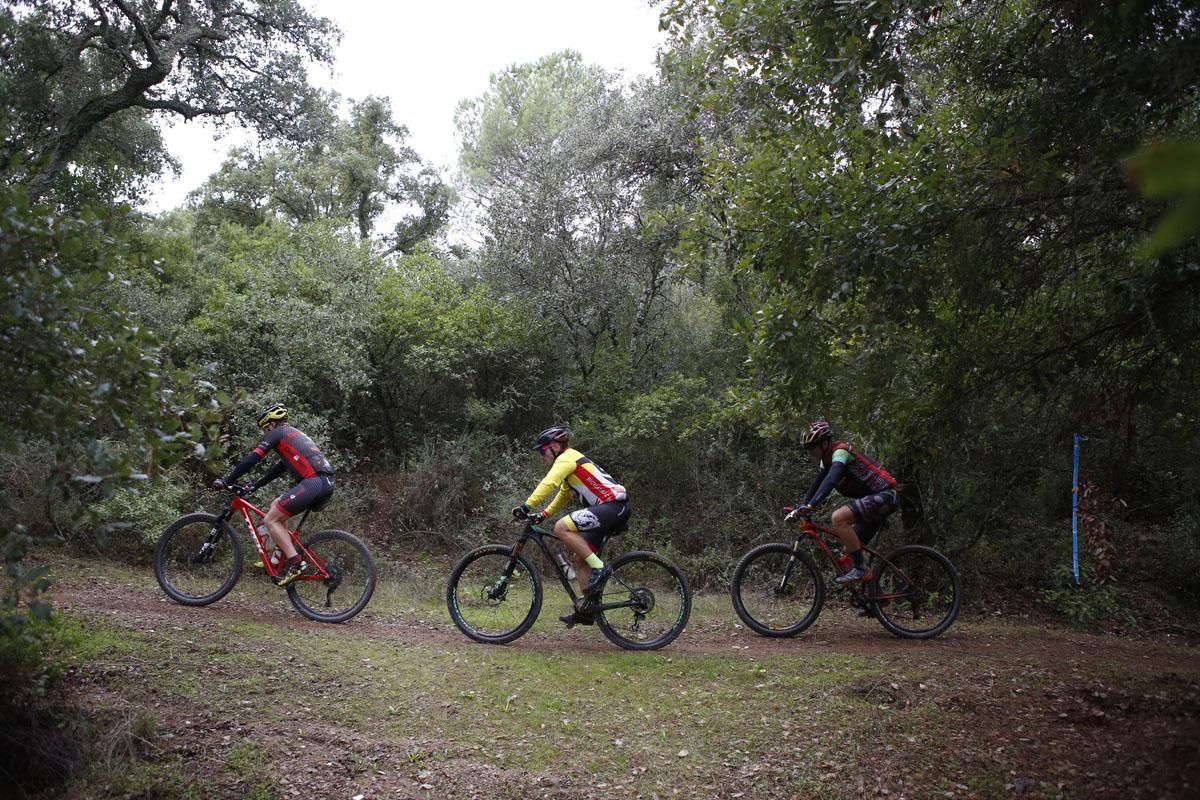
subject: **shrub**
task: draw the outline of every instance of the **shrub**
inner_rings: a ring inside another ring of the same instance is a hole
[[[455,439],[428,442],[400,475],[389,519],[396,544],[406,544],[411,552],[458,551],[474,544],[508,535],[508,510],[525,499],[541,476],[540,466],[528,450],[505,438],[492,436],[465,435]]]
[[[0,543],[0,556],[5,566],[5,581],[0,599],[0,703],[8,704],[44,694],[47,686],[62,673],[60,667],[49,657],[47,647],[54,628],[49,605],[44,598],[50,584],[45,567],[28,567],[24,562],[33,542],[23,527],[8,531]]]

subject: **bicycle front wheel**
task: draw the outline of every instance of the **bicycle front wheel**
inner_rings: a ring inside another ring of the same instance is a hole
[[[768,543],[757,546],[743,556],[734,571],[730,588],[732,602],[738,617],[753,631],[767,637],[787,637],[799,634],[815,622],[823,606],[825,586],[809,554],[786,543]]]
[[[301,577],[287,587],[288,596],[294,607],[307,618],[318,622],[339,623],[354,617],[367,605],[373,593],[376,582],[376,570],[368,550],[358,538],[347,532],[336,530],[324,530],[313,534],[303,542],[315,562]]]
[[[961,602],[960,579],[950,560],[932,548],[919,545],[905,545],[889,554],[875,565],[875,575],[867,587],[867,599],[878,620],[888,630],[899,637],[911,639],[925,639],[934,637],[945,631],[957,617]]]
[[[243,559],[241,543],[230,525],[214,514],[195,513],[180,518],[166,528],[160,536],[155,550],[154,565],[156,579],[166,594],[178,603],[191,606],[204,606],[221,599],[232,589],[241,574]]]
[[[467,636],[476,641],[492,644],[504,644],[516,640],[530,629],[540,612],[543,597],[541,581],[531,564],[523,555],[513,554],[512,547],[495,544],[480,547],[464,556],[453,569],[448,582],[446,597],[449,612],[457,627]]]
[[[614,644],[629,650],[651,650],[661,648],[675,639],[685,628],[691,610],[691,593],[685,576],[674,564],[659,555],[648,552],[631,552],[615,560],[612,565],[612,573],[603,584],[597,603],[601,605],[621,604],[596,613],[595,620],[602,633]]]

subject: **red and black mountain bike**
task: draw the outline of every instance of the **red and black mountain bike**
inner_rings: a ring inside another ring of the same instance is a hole
[[[801,516],[798,538],[793,543],[777,542],[759,545],[745,554],[736,567],[731,582],[731,596],[736,613],[747,626],[761,635],[775,637],[795,636],[814,624],[825,602],[826,582],[810,550],[822,553],[835,575],[845,574],[851,566],[848,556],[836,556],[830,545],[839,541],[831,529]],[[902,638],[923,639],[935,637],[949,628],[959,613],[961,601],[959,575],[950,560],[930,547],[906,544],[884,555],[864,545],[872,575],[860,583],[836,587],[848,591],[853,603],[877,619],[889,631]]]
[[[261,536],[255,530],[266,514],[244,499],[245,486],[229,486],[233,495],[218,514],[194,513],[181,517],[165,529],[158,540],[154,561],[155,575],[165,593],[180,604],[203,607],[219,600],[231,590],[241,576],[244,558],[243,543],[231,524],[235,511],[240,514],[268,577],[276,580],[282,572],[284,564],[271,564],[270,552],[275,548],[269,536]],[[341,530],[323,530],[302,538],[301,528],[313,508],[306,510],[291,535],[294,546],[309,565],[304,574],[286,587],[289,599],[299,612],[313,621],[336,623],[351,619],[366,606],[375,588],[376,570],[368,550],[357,537]]]

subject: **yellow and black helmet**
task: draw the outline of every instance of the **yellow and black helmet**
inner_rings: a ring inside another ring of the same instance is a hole
[[[289,413],[287,408],[283,404],[276,403],[269,406],[258,415],[257,421],[259,428],[265,428],[268,423],[275,421],[287,421]]]

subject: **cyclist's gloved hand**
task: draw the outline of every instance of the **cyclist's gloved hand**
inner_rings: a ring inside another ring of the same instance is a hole
[[[785,517],[785,521],[792,521],[800,517],[810,516],[814,509],[810,504],[803,504],[791,509]]]
[[[513,508],[511,513],[514,519],[521,520],[526,519],[530,514],[531,510],[527,505],[523,504],[521,506]]]
[[[226,482],[222,478],[218,478],[213,481],[211,485],[213,489],[219,490],[223,490],[227,488]]]
[[[242,488],[241,494],[248,495],[256,492],[259,488],[256,483],[250,483]]]
[[[539,524],[546,519],[546,514],[540,511],[527,514],[527,520],[535,524]]]

